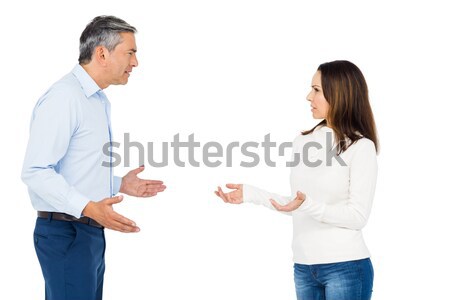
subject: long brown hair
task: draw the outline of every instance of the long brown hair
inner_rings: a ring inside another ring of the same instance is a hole
[[[375,148],[378,153],[379,144],[376,127],[371,107],[369,102],[368,89],[364,76],[358,67],[349,61],[340,60],[331,62],[324,63],[319,66],[317,71],[321,73],[321,82],[324,96],[330,106],[328,112],[328,116],[322,121],[310,130],[301,133],[305,135],[312,133],[316,127],[325,125],[333,129],[337,146],[338,154],[342,153],[350,146],[358,140],[363,137],[370,139],[375,144]],[[346,137],[350,140],[349,144],[346,140]]]

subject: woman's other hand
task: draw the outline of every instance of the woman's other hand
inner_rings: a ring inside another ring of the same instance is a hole
[[[270,199],[270,201],[275,208],[277,210],[283,212],[291,212],[295,210],[300,207],[303,202],[305,201],[306,197],[306,195],[301,192],[297,191],[297,195],[295,199],[285,205],[281,205],[273,199]]]

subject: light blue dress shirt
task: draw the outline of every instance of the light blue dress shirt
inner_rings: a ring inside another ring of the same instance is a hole
[[[113,176],[113,172],[110,166],[111,157],[105,154],[103,150],[104,145],[110,143],[112,138],[110,119],[110,103],[104,93],[90,76],[79,64],[72,71],[54,84],[38,101],[33,111],[30,130],[30,135],[22,171],[22,179],[27,186],[33,207],[39,211],[61,212],[80,217],[84,208],[89,201],[99,201],[115,194],[120,190],[121,178]],[[108,166],[101,166],[105,161]]]

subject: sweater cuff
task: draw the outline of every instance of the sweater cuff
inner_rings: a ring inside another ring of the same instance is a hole
[[[306,197],[306,198],[298,209],[298,211],[304,212],[308,214],[317,220],[322,221],[325,209],[326,208],[324,204],[315,202],[311,197],[307,196]]]
[[[243,184],[243,202],[246,203],[254,202],[255,189],[257,189],[251,185]]]

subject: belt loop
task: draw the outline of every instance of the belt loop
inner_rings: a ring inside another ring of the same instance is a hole
[[[51,221],[53,217],[53,212],[49,212],[48,216],[47,220],[48,218],[48,222],[52,222]]]
[[[91,220],[93,219],[89,218],[88,219],[87,224],[91,226]]]

